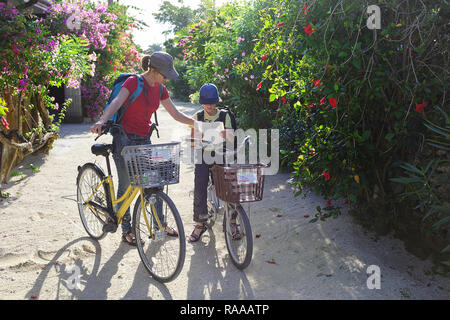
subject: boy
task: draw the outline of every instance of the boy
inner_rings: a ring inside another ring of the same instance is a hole
[[[207,229],[204,223],[208,220],[207,197],[207,189],[209,177],[209,171],[213,164],[206,164],[203,158],[202,163],[195,165],[194,194],[194,222],[196,222],[195,228],[189,238],[190,243],[199,241],[202,235]],[[217,122],[223,122],[225,130],[221,132],[221,136],[224,138],[228,129],[232,129],[231,117],[228,111],[217,109],[217,104],[219,101],[219,97],[217,88],[215,85],[208,83],[201,87],[200,92],[199,103],[203,106],[203,110],[196,113],[192,118],[197,121],[210,123]],[[194,129],[191,127],[191,136],[194,137]]]

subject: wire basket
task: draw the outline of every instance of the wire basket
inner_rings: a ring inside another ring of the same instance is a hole
[[[232,203],[238,203],[259,201],[263,199],[264,179],[264,173],[263,171],[266,166],[262,164],[256,164],[252,165],[230,165],[224,166],[214,165],[211,170],[217,197],[224,201]]]
[[[125,146],[121,153],[125,161],[127,171],[131,185],[142,187],[158,187],[171,184],[175,184],[179,182],[180,163],[180,142],[157,144],[130,146]]]

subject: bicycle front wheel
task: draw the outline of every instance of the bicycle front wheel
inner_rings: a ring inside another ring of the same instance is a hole
[[[80,217],[83,225],[87,233],[94,239],[99,240],[105,237],[106,233],[103,229],[103,226],[109,221],[106,213],[98,209],[99,207],[107,208],[109,199],[109,191],[106,184],[100,185],[105,176],[102,170],[96,165],[92,163],[87,163],[79,169],[79,172],[77,178],[77,200]],[[88,199],[94,205],[88,205],[87,203]]]
[[[253,242],[250,222],[244,209],[240,204],[235,205],[235,204],[226,203],[227,209],[224,215],[223,226],[227,248],[231,259],[234,265],[241,270],[246,268],[251,262],[253,251]]]
[[[159,190],[146,190],[144,198],[144,211],[142,209],[140,196],[137,200],[134,208],[133,221],[139,255],[147,271],[157,280],[161,282],[168,282],[176,278],[184,265],[186,248],[184,229],[178,210],[168,195]],[[159,228],[156,217],[159,221],[163,229]]]

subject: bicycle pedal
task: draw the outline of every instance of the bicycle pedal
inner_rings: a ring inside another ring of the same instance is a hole
[[[108,223],[103,225],[103,231],[108,233],[112,233],[116,232],[118,226],[116,225],[118,224],[112,223]]]

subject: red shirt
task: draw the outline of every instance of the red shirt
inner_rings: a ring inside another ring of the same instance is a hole
[[[121,123],[126,132],[130,134],[135,134],[141,136],[146,136],[150,131],[150,127],[152,123],[150,119],[152,115],[158,108],[160,104],[159,89],[159,83],[155,82],[154,86],[149,85],[144,77],[144,86],[143,90],[136,100],[130,104],[124,115]],[[122,87],[127,88],[131,95],[137,88],[137,76],[130,76],[124,83]],[[169,94],[167,89],[164,85],[161,100],[169,99]],[[127,105],[128,99],[127,99],[123,105]],[[147,89],[147,98],[145,94],[145,89]]]

